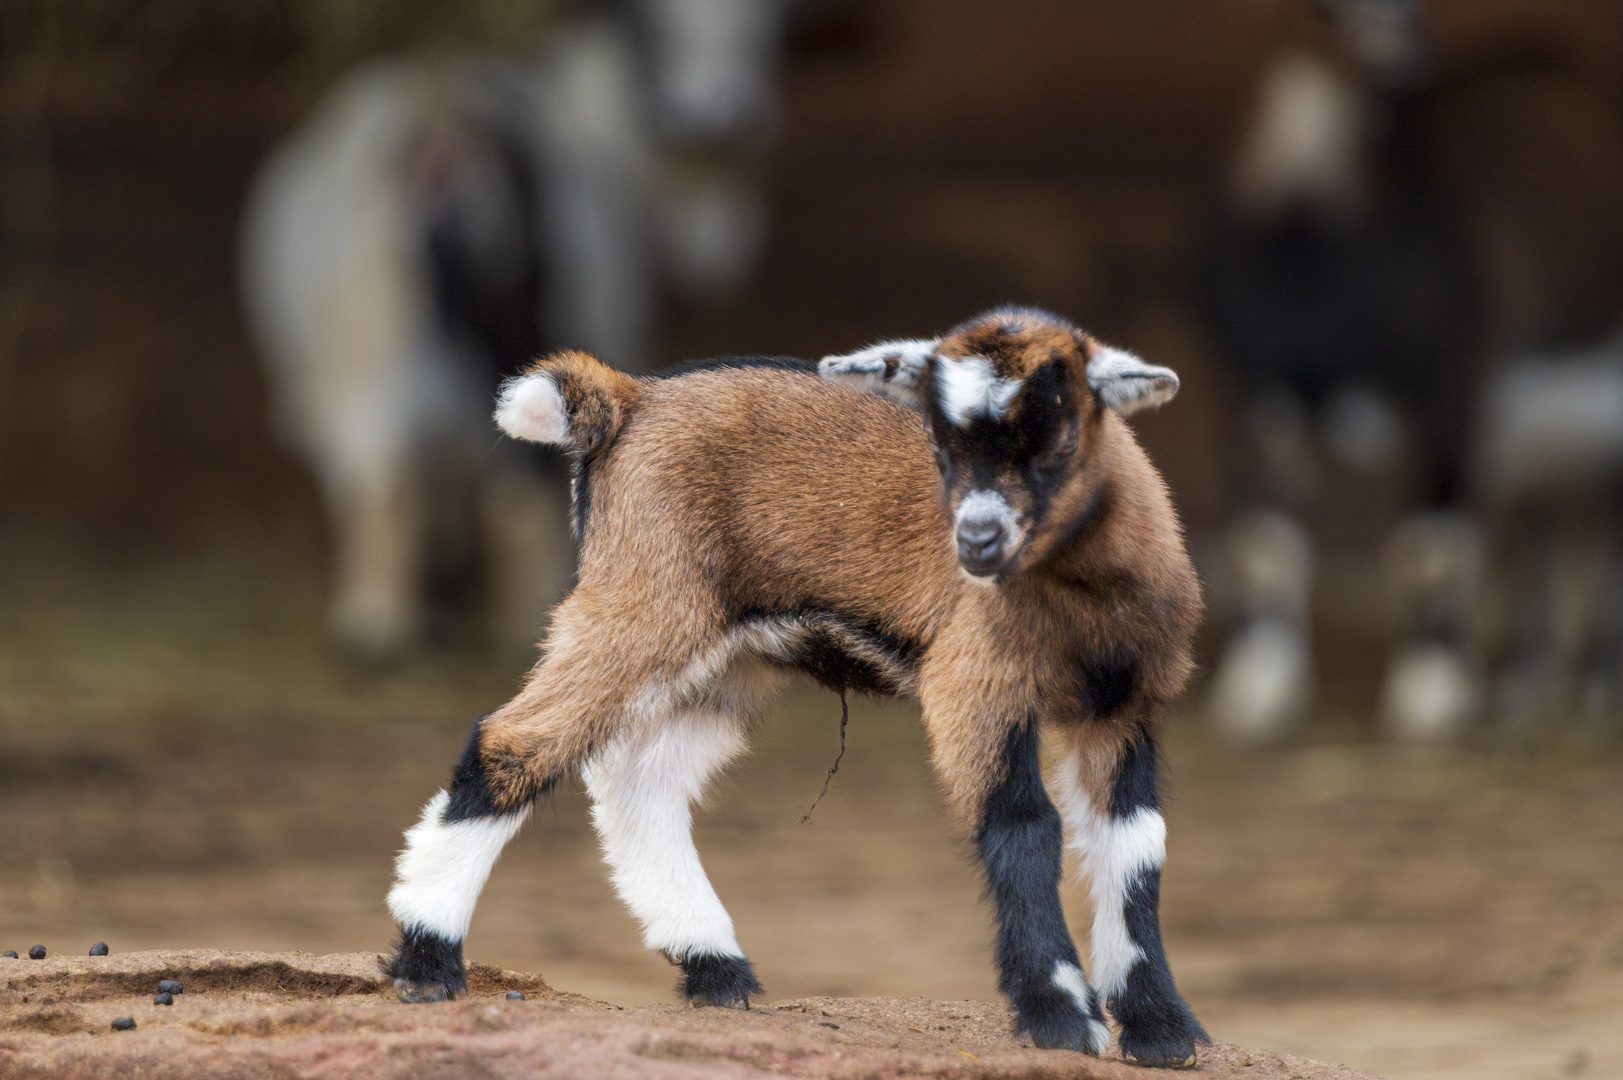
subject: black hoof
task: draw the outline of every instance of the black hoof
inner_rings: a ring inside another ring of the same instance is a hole
[[[678,986],[679,993],[693,1005],[749,1009],[749,995],[758,995],[764,992],[747,958],[704,954],[679,960],[684,975]]]
[[[1135,1064],[1150,1067],[1179,1069],[1196,1067],[1196,1044],[1211,1042],[1209,1036],[1175,990],[1168,989],[1157,995],[1130,995],[1111,1003],[1111,1010],[1121,1027],[1120,1046],[1124,1057]]]
[[[1167,1069],[1194,1069],[1197,1063],[1196,1050],[1193,1042],[1185,1043],[1169,1043],[1129,1050],[1124,1046],[1123,1051],[1124,1057],[1133,1064],[1145,1067]]]
[[[1092,1018],[1081,1012],[1069,996],[1059,992],[1029,994],[1016,1003],[1016,1026],[1019,1031],[1029,1034],[1037,1047],[1045,1049],[1067,1049],[1096,1056],[1108,1046],[1109,1030],[1101,1020]]]
[[[411,1004],[444,1001],[466,993],[466,973],[460,942],[451,942],[428,931],[413,927],[402,929],[395,953],[383,970],[393,978],[396,991],[402,1001]]]

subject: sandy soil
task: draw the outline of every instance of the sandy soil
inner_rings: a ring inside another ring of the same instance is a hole
[[[186,948],[353,953],[384,949],[392,930],[382,902],[401,831],[447,774],[469,719],[507,697],[523,662],[504,667],[451,657],[365,674],[329,659],[319,641],[319,600],[313,580],[231,570],[213,578],[186,575],[81,592],[59,585],[0,586],[0,949],[46,943],[54,956],[81,957],[96,939],[115,951]],[[1181,986],[1214,1036],[1402,1078],[1537,1080],[1623,1076],[1623,752],[1606,743],[1423,749],[1372,745],[1330,717],[1315,743],[1244,759],[1211,744],[1193,718],[1179,719],[1170,735],[1169,861],[1163,902],[1170,956]],[[987,913],[970,853],[944,826],[911,709],[853,700],[849,753],[812,825],[797,824],[835,753],[838,701],[810,691],[789,696],[757,733],[754,755],[728,776],[699,820],[698,845],[775,1004],[814,997],[996,1002]],[[675,1004],[673,969],[641,948],[636,927],[613,898],[576,790],[545,807],[509,849],[484,895],[468,946],[472,959],[542,974],[552,986],[632,1009]],[[1085,945],[1086,895],[1069,889],[1069,915]]]
[[[471,969],[469,997],[451,1004],[407,1007],[396,1002],[376,954],[228,953],[213,951],[152,951],[121,956],[14,961],[0,966],[0,1073],[7,1077],[87,1077],[159,1074],[168,1077],[412,1077],[430,1070],[437,1077],[902,1077],[1067,1078],[1110,1080],[1171,1074],[1064,1051],[1041,1051],[1010,1035],[1008,1010],[988,1003],[882,998],[806,998],[743,1010],[678,1008],[666,1004],[628,1009],[553,990],[541,978],[479,965]],[[1201,1074],[1259,1080],[1355,1080],[1366,1076],[1341,1067],[1223,1044],[1204,1050]],[[167,1006],[150,1000],[161,979],[179,980],[185,989]],[[113,1030],[120,1016],[135,1020],[134,1030]]]

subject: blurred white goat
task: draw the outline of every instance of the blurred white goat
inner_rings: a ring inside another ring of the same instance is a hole
[[[739,150],[764,144],[777,117],[773,88],[783,0],[623,0],[607,12],[557,31],[526,61],[472,55],[442,62],[377,62],[350,75],[267,161],[250,195],[242,236],[241,269],[246,307],[270,375],[280,429],[317,473],[329,512],[334,553],[331,622],[339,641],[362,656],[386,656],[418,642],[429,625],[428,587],[435,569],[465,567],[481,546],[503,639],[533,644],[542,603],[565,584],[573,565],[561,469],[546,480],[522,448],[498,444],[488,416],[495,383],[545,347],[580,346],[632,370],[645,366],[659,271],[685,292],[723,292],[740,284],[758,254],[766,222],[762,199],[738,166]]]

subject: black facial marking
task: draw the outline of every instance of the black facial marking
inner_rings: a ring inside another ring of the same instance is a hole
[[[1138,658],[1131,648],[1117,646],[1111,650],[1083,655],[1081,662],[1083,681],[1082,694],[1084,711],[1092,718],[1102,718],[1111,715],[1129,699],[1136,688],[1138,677]]]
[[[764,993],[748,958],[722,956],[711,954],[700,954],[678,960],[683,973],[677,987],[678,991],[685,1000],[708,1006],[748,1006],[748,997]]]
[[[1034,522],[1042,520],[1054,495],[1069,473],[1075,455],[1055,454],[1056,447],[1065,437],[1067,425],[1077,417],[1076,401],[1065,364],[1042,364],[1025,379],[1007,416],[972,415],[964,425],[954,424],[941,409],[939,388],[931,381],[924,399],[946,494],[952,492],[959,474],[967,474],[970,489],[995,488],[1012,473],[1029,495],[1029,518]]]
[[[394,954],[385,967],[387,975],[412,985],[420,1000],[432,1000],[434,988],[443,989],[445,997],[455,997],[466,993],[466,974],[461,942],[453,942],[420,927],[401,927]]]
[[[448,794],[448,802],[441,819],[443,823],[450,824],[460,821],[511,814],[523,805],[498,806],[491,791],[489,763],[482,754],[479,741],[479,731],[485,717],[479,717],[471,726],[467,742],[454,768]],[[534,794],[524,801],[549,794],[557,782],[558,777],[549,777]]]
[[[1003,778],[990,794],[976,840],[998,922],[996,951],[1000,988],[1011,1000],[1017,1011],[1017,1028],[1031,1034],[1038,1046],[1086,1050],[1088,1019],[1070,996],[1052,983],[1057,961],[1081,966],[1066,923],[1059,896],[1063,835],[1060,817],[1042,784],[1035,722],[1028,722],[1011,731],[1003,751]]]

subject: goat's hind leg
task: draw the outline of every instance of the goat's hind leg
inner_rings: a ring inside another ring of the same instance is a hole
[[[1087,725],[1068,734],[1069,749],[1056,780],[1071,840],[1090,879],[1094,911],[1092,930],[1092,969],[1098,991],[1119,1024],[1122,1054],[1141,1065],[1184,1069],[1195,1065],[1195,1047],[1210,1039],[1177,990],[1164,952],[1159,921],[1159,894],[1166,830],[1157,795],[1157,743],[1148,732],[1135,732],[1123,746],[1120,736]]]
[[[642,719],[629,725],[581,768],[593,805],[592,815],[617,892],[643,927],[645,947],[659,951],[683,970],[677,991],[692,1004],[748,1008],[748,998],[763,990],[736,938],[732,921],[704,872],[691,836],[691,808],[713,776],[744,749],[744,723],[731,709],[685,705],[666,717]]]
[[[492,790],[480,742],[482,718],[473,725],[466,748],[456,766],[449,790],[440,790],[426,806],[420,819],[405,835],[406,846],[397,860],[397,880],[387,900],[399,928],[399,942],[387,967],[401,1000],[411,1003],[442,1001],[467,991],[463,945],[480,892],[506,843],[515,835],[529,813],[536,792],[499,806]]]

